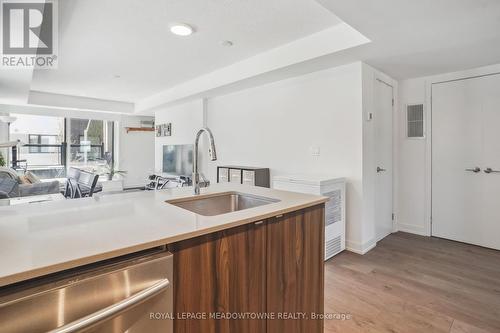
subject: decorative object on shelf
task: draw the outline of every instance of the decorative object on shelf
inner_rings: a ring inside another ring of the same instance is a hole
[[[156,126],[156,136],[159,137],[171,136],[171,123],[167,123],[165,124],[161,124]]]
[[[155,127],[155,125],[154,120],[143,120],[141,121],[140,122],[140,127],[143,128],[149,128],[154,129]]]
[[[127,133],[132,132],[152,132],[156,130],[154,128],[140,127],[125,127]]]
[[[4,167],[6,164],[3,154],[0,152],[0,167]]]

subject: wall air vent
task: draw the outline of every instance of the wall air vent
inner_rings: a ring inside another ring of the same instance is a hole
[[[423,104],[414,104],[412,105],[407,105],[406,114],[407,112],[407,138],[424,138],[424,109]]]

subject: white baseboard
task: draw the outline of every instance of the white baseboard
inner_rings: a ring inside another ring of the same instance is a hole
[[[362,243],[346,240],[346,250],[359,254],[363,255],[365,254],[375,247],[377,243],[375,239],[373,239],[367,242],[363,243]]]
[[[426,236],[430,236],[430,234],[427,229],[423,226],[414,225],[401,223],[397,223],[397,230],[400,231],[419,235]]]

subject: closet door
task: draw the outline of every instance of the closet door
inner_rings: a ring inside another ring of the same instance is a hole
[[[483,187],[483,168],[482,109],[483,89],[481,81],[476,79],[469,79],[432,85],[432,235],[439,237],[481,245],[482,227]]]
[[[491,248],[500,249],[500,75],[492,75],[480,79],[483,96],[482,104],[483,124],[482,138],[483,146],[482,171],[482,188],[483,192],[481,206],[482,218],[479,222],[478,238],[479,240],[476,244]]]
[[[374,98],[375,110],[374,116],[375,132],[375,156],[376,164],[373,171],[375,175],[375,191],[377,195],[375,197],[375,229],[377,241],[379,241],[394,231],[392,218],[393,210],[393,131],[393,87],[381,81],[375,80],[375,94]]]

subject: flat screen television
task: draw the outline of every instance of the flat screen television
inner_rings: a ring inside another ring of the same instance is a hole
[[[163,172],[169,175],[184,176],[192,177],[193,167],[193,153],[194,145],[190,144],[183,145],[163,145]]]

